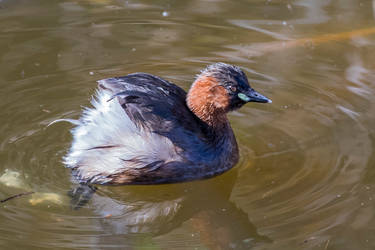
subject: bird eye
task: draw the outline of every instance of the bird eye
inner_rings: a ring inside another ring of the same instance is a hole
[[[237,88],[233,86],[231,86],[229,87],[230,91],[235,92],[237,91]]]

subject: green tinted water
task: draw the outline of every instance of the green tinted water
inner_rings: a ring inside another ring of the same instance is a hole
[[[80,248],[103,249],[109,248],[136,249],[374,249],[375,170],[374,136],[375,122],[375,34],[371,31],[375,26],[375,1],[228,1],[224,0],[188,1],[122,1],[118,0],[42,1],[2,0],[0,6],[0,198],[31,190],[37,193],[0,204],[0,246],[4,249],[75,249]],[[141,71],[161,76],[187,89],[197,73],[207,64],[222,61],[242,66],[255,89],[274,100],[271,105],[250,104],[229,116],[241,149],[241,161],[235,169],[220,177],[205,181],[161,186],[135,187],[100,187],[86,208],[76,211],[70,210],[68,193],[72,186],[69,171],[60,162],[71,144],[70,125],[61,123],[47,128],[47,124],[58,118],[79,118],[83,106],[87,106],[96,86],[96,80]],[[320,36],[364,29],[371,32],[357,36],[343,35],[324,39]]]

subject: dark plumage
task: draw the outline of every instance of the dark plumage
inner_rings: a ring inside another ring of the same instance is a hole
[[[245,74],[238,67],[222,63],[218,63],[209,66],[197,77],[188,94],[181,88],[156,76],[144,73],[136,73],[121,77],[111,78],[99,81],[99,88],[97,99],[93,101],[94,108],[86,110],[77,127],[72,130],[74,141],[71,149],[65,160],[67,165],[81,182],[88,183],[111,184],[152,184],[178,182],[211,177],[220,174],[233,167],[238,162],[238,148],[233,132],[226,117],[226,113],[241,106],[250,101],[269,102],[269,100],[251,89]]]

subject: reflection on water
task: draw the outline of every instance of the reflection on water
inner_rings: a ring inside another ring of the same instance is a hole
[[[104,234],[91,239],[96,241],[95,245],[129,246],[136,245],[140,236],[151,235],[155,237],[162,236],[186,223],[196,232],[189,234],[192,239],[199,237],[203,244],[211,249],[250,248],[261,242],[271,242],[268,238],[258,234],[255,227],[249,220],[247,214],[240,209],[232,202],[228,200],[237,174],[236,170],[231,172],[213,180],[173,185],[100,188],[92,197],[91,202],[94,213],[102,219],[95,220],[95,226]],[[185,245],[187,242],[170,242],[167,244]],[[120,238],[116,235],[125,235]],[[194,244],[194,240],[190,243]]]
[[[0,86],[3,94],[0,103],[0,200],[17,193],[35,191],[34,196],[23,196],[0,204],[0,242],[4,249],[78,248],[183,249],[374,249],[374,167],[375,89],[374,52],[375,44],[375,1],[263,1],[191,0],[187,1],[115,0],[48,1],[4,0],[0,3]],[[95,80],[142,71],[159,75],[187,89],[197,73],[207,64],[222,61],[242,66],[254,86],[274,100],[272,105],[249,105],[229,116],[241,149],[241,160],[235,170],[212,180],[170,185],[139,187],[100,187],[86,206],[78,210],[70,209],[68,191],[73,187],[69,172],[60,161],[71,143],[68,123],[46,128],[48,123],[59,118],[78,118],[83,106],[87,106],[96,86]]]

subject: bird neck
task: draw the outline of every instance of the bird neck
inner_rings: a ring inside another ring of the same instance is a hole
[[[217,81],[214,77],[206,76],[199,76],[192,85],[187,95],[187,99],[186,101],[189,108],[198,118],[209,126],[216,129],[223,129],[229,125],[229,123],[226,114],[228,109],[229,103],[229,98],[227,93],[224,87],[220,86]]]

